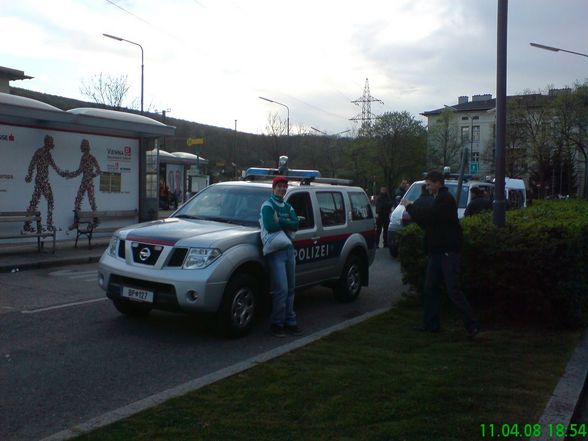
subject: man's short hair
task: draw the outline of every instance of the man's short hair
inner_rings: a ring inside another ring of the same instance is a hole
[[[440,171],[436,170],[430,170],[425,177],[425,180],[429,180],[433,182],[441,182],[441,184],[444,184],[444,176]]]

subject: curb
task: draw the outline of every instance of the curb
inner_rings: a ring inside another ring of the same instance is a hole
[[[529,438],[529,441],[564,441],[567,436],[550,436],[549,427],[555,428],[556,425],[562,425],[566,428],[569,426],[575,413],[582,394],[587,377],[588,371],[588,331],[585,331],[579,343],[569,361],[564,372],[547,404],[543,414],[538,423],[541,429],[541,436]]]
[[[60,441],[69,439],[113,423],[160,404],[173,398],[181,396],[254,367],[259,364],[271,360],[291,351],[302,347],[331,334],[362,322],[368,319],[384,313],[390,310],[390,307],[378,309],[314,333],[245,360],[217,371],[195,379],[180,385],[106,413],[68,429],[58,432],[40,441]]]
[[[6,273],[15,272],[23,270],[30,270],[46,268],[58,266],[92,263],[96,263],[100,260],[100,256],[88,256],[84,257],[66,258],[52,260],[31,262],[19,264],[12,264],[8,265],[4,264],[0,264],[0,273]]]

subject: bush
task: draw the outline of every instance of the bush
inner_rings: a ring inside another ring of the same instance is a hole
[[[503,319],[541,324],[550,327],[577,327],[585,324],[588,310],[588,201],[536,201],[532,207],[507,212],[505,227],[500,229],[493,226],[491,213],[466,218],[462,220],[464,239],[461,256],[462,282],[465,293],[477,308],[477,312],[487,320],[497,321]],[[422,293],[426,261],[423,245],[423,231],[414,224],[403,230],[399,237],[399,258],[403,274],[403,282],[410,284],[417,292]]]

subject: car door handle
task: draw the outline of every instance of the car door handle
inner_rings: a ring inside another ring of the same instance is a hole
[[[315,236],[317,237],[311,237],[311,240],[315,242],[318,242],[320,240],[320,236]]]

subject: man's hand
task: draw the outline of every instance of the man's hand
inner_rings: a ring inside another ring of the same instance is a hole
[[[403,206],[406,207],[412,204],[413,202],[406,199],[402,199],[399,204]]]

